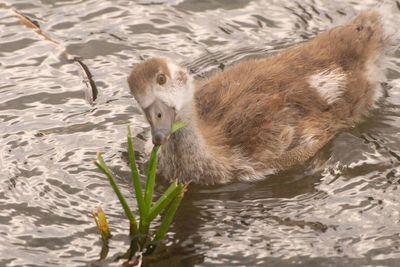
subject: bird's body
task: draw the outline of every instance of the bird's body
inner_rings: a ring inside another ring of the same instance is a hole
[[[381,77],[383,61],[391,40],[385,30],[380,13],[374,10],[370,10],[363,13],[347,24],[333,28],[320,34],[310,42],[261,59],[256,59],[240,62],[205,80],[194,83],[186,70],[165,59],[155,58],[144,61],[133,69],[128,80],[132,93],[143,109],[152,127],[153,143],[163,143],[168,139],[159,152],[159,169],[162,175],[170,179],[190,180],[204,184],[224,183],[237,179],[246,181],[261,179],[267,175],[303,162],[312,156],[333,137],[340,129],[358,124],[374,105],[381,94],[379,77]],[[163,120],[165,107],[170,107],[176,114],[166,116],[172,121],[190,121],[189,125],[170,136],[157,128],[158,123]],[[156,107],[152,104],[158,101],[163,103]],[[167,79],[164,83],[160,75]]]

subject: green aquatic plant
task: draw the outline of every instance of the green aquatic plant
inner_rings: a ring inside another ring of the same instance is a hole
[[[139,250],[143,249],[149,236],[149,229],[152,221],[165,210],[167,210],[162,220],[151,241],[154,242],[161,240],[167,232],[186,190],[188,184],[181,184],[176,179],[153,205],[153,196],[155,181],[157,162],[157,155],[160,145],[154,145],[150,157],[145,188],[143,192],[141,184],[133,147],[131,131],[128,125],[128,151],[132,177],[140,219],[139,220],[139,225],[132,211],[128,205],[117,184],[110,170],[106,164],[100,153],[97,153],[97,159],[94,163],[108,178],[122,206],[130,224],[130,235],[134,241],[135,239],[139,246]],[[105,245],[110,237],[110,233],[104,214],[100,206],[98,213],[99,220],[96,219],[96,215],[92,212]],[[188,124],[184,122],[173,124],[171,134]]]

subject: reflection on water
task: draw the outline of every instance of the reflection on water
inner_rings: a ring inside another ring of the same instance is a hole
[[[99,96],[94,105],[86,104],[82,90],[85,86],[76,66],[67,62],[56,47],[20,23],[10,10],[0,8],[0,68],[2,73],[0,81],[0,236],[0,266],[85,266],[98,260],[102,243],[89,211],[101,204],[108,216],[113,233],[109,254],[111,258],[123,253],[128,246],[128,223],[108,182],[91,162],[97,151],[101,151],[115,174],[130,205],[135,206],[126,157],[126,124],[130,124],[134,130],[139,159],[143,162],[143,137],[148,128],[127,88],[126,77],[132,66],[143,58],[158,55],[170,57],[186,64],[197,77],[204,77],[216,70],[244,58],[265,55],[308,40],[319,32],[343,21],[348,17],[374,4],[372,0],[363,2],[323,1],[226,1],[163,0],[157,1],[32,1],[20,0],[7,2],[38,23],[44,31],[67,48],[71,53],[82,57],[91,70],[99,90]],[[341,133],[307,163],[258,183],[236,183],[208,187],[191,185],[165,243],[158,248],[159,257],[151,262],[156,266],[236,266],[272,265],[339,266],[372,265],[398,266],[400,258],[400,135],[400,52],[392,58],[386,86],[387,95],[373,115],[362,125]],[[156,193],[162,192],[168,184],[160,181]]]

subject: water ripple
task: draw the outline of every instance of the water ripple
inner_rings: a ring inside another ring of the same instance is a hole
[[[0,68],[2,75],[0,82],[0,206],[1,266],[78,266],[97,265],[102,244],[90,212],[99,205],[103,206],[113,233],[109,255],[112,260],[128,248],[128,223],[108,182],[92,163],[98,151],[102,152],[130,205],[135,207],[126,154],[126,124],[132,125],[140,165],[144,164],[143,143],[148,127],[127,88],[126,77],[133,65],[148,57],[155,56],[170,57],[186,65],[199,80],[242,59],[266,55],[309,40],[321,31],[343,22],[353,15],[379,1],[374,0],[354,2],[309,0],[305,1],[246,0],[224,1],[169,0],[151,1],[106,1],[84,0],[62,1],[34,1],[18,0],[7,3],[39,24],[43,30],[73,54],[82,57],[90,69],[99,91],[98,98],[93,106],[86,104],[82,90],[85,86],[76,66],[63,58],[59,48],[20,23],[9,9],[0,9]],[[392,58],[385,87],[387,96],[368,120],[357,127],[341,133],[305,164],[272,176],[268,180],[257,183],[238,183],[205,187],[191,184],[165,243],[158,248],[158,266],[269,266],[337,266],[374,265],[397,266],[400,258],[400,140],[399,135],[400,115],[400,52]],[[160,180],[155,193],[160,194],[168,185]]]

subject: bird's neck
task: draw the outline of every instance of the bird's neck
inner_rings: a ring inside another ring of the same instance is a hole
[[[193,173],[196,172],[202,172],[208,169],[207,166],[211,164],[212,160],[206,148],[203,138],[196,125],[196,121],[193,115],[194,109],[191,102],[189,102],[183,107],[177,115],[176,121],[181,122],[189,122],[189,124],[180,129],[171,136],[166,144],[162,146],[158,156],[159,169],[162,175],[169,179],[178,179],[182,181],[196,180],[203,176],[203,173]]]
[[[193,118],[193,106],[191,101],[189,101],[181,108],[176,117],[176,121],[179,122],[192,122]]]

